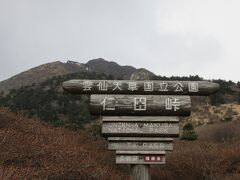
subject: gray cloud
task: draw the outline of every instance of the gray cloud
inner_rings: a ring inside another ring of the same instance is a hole
[[[0,0],[0,81],[34,66],[44,63],[57,60],[64,61],[71,59],[82,62],[95,58],[100,57],[117,62],[124,65],[127,64],[139,67],[144,67],[160,75],[183,75],[198,74],[206,78],[220,78],[231,79],[237,81],[239,74],[236,66],[240,65],[238,58],[237,40],[240,39],[238,25],[228,19],[235,18],[240,12],[233,14],[239,1],[234,1],[232,4],[228,5],[221,1],[217,7],[210,3],[206,10],[206,5],[208,1],[195,2],[189,1],[185,1],[181,3],[177,1],[150,1],[128,0],[118,1],[102,0],[104,1],[92,0],[87,1],[71,0],[67,1],[61,0],[53,0],[49,1],[45,0],[38,1],[24,0],[20,1],[16,0]],[[226,11],[230,13],[227,15],[221,13]]]

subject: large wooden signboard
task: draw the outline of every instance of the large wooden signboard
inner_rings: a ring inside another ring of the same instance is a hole
[[[150,179],[150,175],[149,164],[165,164],[165,152],[173,150],[173,141],[172,137],[177,137],[179,134],[179,118],[176,116],[189,116],[191,112],[191,104],[190,95],[209,95],[215,93],[219,88],[218,84],[206,81],[147,81],[113,80],[71,80],[63,83],[63,89],[71,93],[82,94],[92,94],[90,98],[90,110],[93,115],[103,115],[102,120],[102,134],[108,137],[108,150],[116,150],[116,164],[131,164],[132,176],[134,180],[142,179],[146,180]]]
[[[143,81],[121,80],[72,80],[63,82],[63,88],[67,91],[72,93],[85,94],[131,94],[166,95],[207,95],[215,93],[219,89],[219,85],[215,83],[206,81],[153,81],[155,80],[149,81]]]
[[[173,137],[178,137],[179,133],[179,116],[189,116],[191,112],[191,104],[190,95],[198,96],[201,95],[209,95],[214,93],[219,89],[219,85],[215,83],[206,81],[156,81],[152,80],[144,81],[122,80],[72,80],[63,82],[63,89],[71,93],[82,94],[91,94],[90,101],[90,110],[93,115],[102,115],[102,134],[108,137],[108,150],[116,150],[116,164],[131,164],[132,178],[137,180],[142,179],[146,180],[150,179],[150,175],[149,164],[165,164],[165,152],[173,150]]]
[[[173,149],[173,140],[172,138],[168,138],[150,137],[109,137],[108,140],[108,149],[111,150],[142,150],[162,151],[172,151]]]
[[[190,96],[183,96],[161,95],[163,96],[151,95],[91,95],[90,102],[90,110],[92,114],[99,115],[117,115],[124,116],[128,115],[131,116],[142,115],[146,116],[148,115],[155,116],[153,115],[170,116],[189,116],[191,112],[191,103]]]
[[[165,151],[116,151],[116,164],[165,164]]]

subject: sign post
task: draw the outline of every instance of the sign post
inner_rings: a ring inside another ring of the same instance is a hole
[[[120,80],[71,80],[63,82],[64,90],[74,94],[91,94],[90,101],[90,110],[93,115],[102,115],[102,134],[108,137],[108,149],[116,151],[116,164],[131,164],[131,174],[133,180],[151,180],[150,169],[151,164],[166,164],[166,152],[173,150],[173,138],[179,136],[179,116],[190,116],[191,112],[191,101],[190,96],[206,96],[214,93],[219,89],[219,85],[215,83],[206,81],[162,81],[150,80],[146,81]]]
[[[145,165],[147,164],[142,165],[144,164],[138,164],[136,165],[131,165],[131,172],[132,180],[150,180],[151,178],[150,170],[150,166],[149,164]]]

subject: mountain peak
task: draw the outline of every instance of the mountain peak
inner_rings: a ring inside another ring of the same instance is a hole
[[[151,76],[155,76],[153,73],[143,68],[137,69],[131,66],[122,66],[112,61],[108,61],[102,58],[96,58],[98,59],[93,59],[89,61],[85,64],[78,62],[74,61],[70,61],[70,60],[65,63],[58,61],[56,61],[40,65],[36,67],[30,69],[14,76],[4,81],[0,82],[0,92],[8,93],[10,89],[17,89],[23,86],[28,86],[34,84],[38,84],[46,80],[55,76],[60,76],[64,75],[78,72],[91,71],[99,73],[103,73],[107,75],[112,75],[116,79],[130,79],[131,75],[136,72],[141,70],[147,73]]]
[[[112,75],[115,79],[130,79],[131,75],[137,71],[141,70],[142,71],[148,72],[150,76],[154,76],[155,75],[151,72],[143,68],[137,69],[135,67],[127,65],[122,66],[117,63],[113,61],[108,61],[102,58],[97,58],[99,59],[94,59],[89,61],[86,63],[92,71],[98,72],[100,73],[104,73],[108,75]]]

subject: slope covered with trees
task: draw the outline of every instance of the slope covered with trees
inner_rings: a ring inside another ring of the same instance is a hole
[[[106,75],[102,73],[90,72],[77,72],[79,73],[74,73],[60,76],[56,76],[45,81],[39,84],[33,84],[30,86],[25,86],[18,89],[12,89],[7,96],[1,95],[0,98],[0,105],[8,107],[13,111],[21,111],[30,117],[38,117],[42,120],[50,123],[55,125],[59,125],[72,128],[80,128],[84,123],[88,122],[97,118],[90,115],[89,108],[89,95],[73,95],[63,91],[61,85],[63,81],[71,79],[113,79],[113,75]],[[193,98],[193,106],[198,104],[201,102],[208,102],[214,105],[218,105],[226,103],[240,103],[240,91],[239,84],[236,84],[230,81],[218,80],[213,81],[220,84],[220,91],[209,98],[208,97],[200,98]],[[198,81],[203,80],[200,76],[178,77],[173,77],[153,76],[152,78],[155,80],[193,80]]]
[[[29,86],[22,87],[16,90],[13,88],[7,96],[1,96],[0,101],[0,105],[8,107],[15,112],[20,111],[29,117],[38,117],[42,120],[50,123],[56,125],[61,125],[66,127],[77,128],[81,127],[83,124],[92,120],[95,118],[90,115],[88,106],[89,96],[87,95],[73,95],[69,93],[63,91],[61,86],[62,82],[66,80],[78,78],[83,79],[110,79],[113,77],[102,74],[82,72],[80,73],[76,73],[60,76],[54,77],[45,81],[39,85],[34,84]]]

